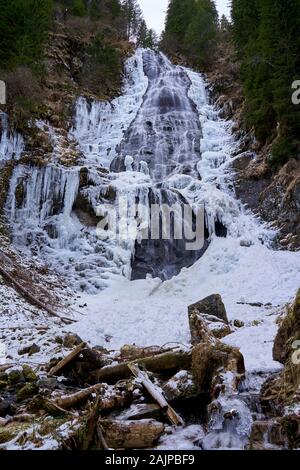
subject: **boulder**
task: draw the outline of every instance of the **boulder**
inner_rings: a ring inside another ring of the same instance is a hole
[[[18,350],[18,354],[20,355],[24,355],[27,354],[30,356],[35,354],[39,352],[40,351],[40,347],[36,344],[34,343],[31,345],[29,345],[22,348]]]
[[[227,324],[229,324],[226,311],[224,304],[220,295],[218,294],[213,294],[192,305],[188,306],[189,316],[195,313],[203,315],[208,315],[213,319],[214,316],[215,321],[222,321]]]
[[[25,379],[22,370],[18,369],[12,369],[8,374],[8,383],[11,385],[15,385],[21,383],[25,383]]]
[[[30,366],[26,365],[23,365],[23,375],[27,383],[28,382],[35,382],[37,379],[37,377],[35,373]]]
[[[176,399],[184,399],[193,398],[198,396],[198,388],[194,381],[193,375],[187,370],[182,370],[176,374],[164,384],[163,389],[165,395],[168,401],[172,401]]]
[[[34,396],[35,395],[38,393],[38,388],[35,384],[31,383],[27,383],[26,385],[17,391],[17,399],[18,401],[22,401]]]

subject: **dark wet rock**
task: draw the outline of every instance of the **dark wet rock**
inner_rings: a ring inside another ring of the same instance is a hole
[[[199,393],[198,388],[194,381],[193,375],[189,371],[183,370],[172,377],[164,384],[163,389],[165,395],[168,401],[172,401],[176,399],[180,399],[183,400],[191,398],[197,397]]]
[[[6,388],[7,386],[7,381],[0,380],[0,390],[2,390]]]
[[[245,323],[242,321],[238,319],[235,319],[233,323],[234,327],[239,328],[241,328],[245,326]]]
[[[8,374],[8,383],[11,385],[15,385],[19,383],[24,383],[25,381],[25,379],[22,371],[18,369],[12,369]]]
[[[299,448],[300,444],[300,417],[295,415],[289,415],[264,421],[255,421],[252,426],[249,449],[254,450],[264,450],[272,448],[274,449],[279,448],[290,449],[290,450]]]
[[[81,338],[76,334],[70,333],[68,333],[65,337],[63,343],[64,347],[68,348],[72,348],[75,346],[77,346],[83,342]]]
[[[29,345],[20,349],[19,349],[18,353],[19,355],[23,355],[27,354],[30,356],[35,354],[39,352],[40,351],[40,347],[36,344],[34,343],[31,345]]]
[[[220,295],[214,294],[188,307],[188,311],[191,334],[191,341],[194,346],[207,338],[207,329],[217,338],[221,339],[231,333],[231,330],[228,324],[228,320],[226,310]],[[205,321],[205,326],[203,325],[203,321]]]
[[[0,417],[4,417],[11,413],[11,408],[12,402],[9,400],[0,400]]]
[[[26,385],[18,390],[16,395],[18,401],[22,401],[34,396],[35,395],[38,393],[38,388],[36,384],[31,383],[27,383]]]
[[[27,383],[28,382],[34,382],[37,380],[37,376],[33,370],[29,365],[23,365],[23,375]]]

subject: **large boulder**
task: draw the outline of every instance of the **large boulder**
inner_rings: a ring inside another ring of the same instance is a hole
[[[220,320],[227,324],[229,324],[226,311],[224,304],[220,295],[218,294],[213,294],[192,305],[188,307],[189,312],[189,316],[194,313],[200,314],[203,316],[209,316],[210,321],[214,321],[218,322]]]

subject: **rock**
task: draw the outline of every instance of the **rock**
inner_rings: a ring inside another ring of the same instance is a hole
[[[284,364],[288,359],[295,351],[293,348],[293,343],[298,340],[300,340],[300,288],[296,297],[296,298],[290,308],[288,309],[288,313],[286,317],[283,321],[278,331],[277,335],[275,339],[273,350],[273,358],[278,361]]]
[[[221,297],[219,294],[214,294],[209,296],[198,302],[188,307],[189,315],[193,314],[193,313],[209,315],[213,316],[227,324],[228,324],[228,320],[226,310]]]
[[[182,370],[175,375],[164,384],[163,389],[165,395],[168,401],[172,401],[176,399],[184,399],[193,398],[198,396],[198,388],[194,382],[193,375],[189,372],[185,370]]]
[[[216,338],[220,339],[231,333],[231,330],[229,326],[225,308],[220,296],[216,294],[215,296],[211,296],[193,305],[189,306],[188,310],[191,335],[191,341],[193,345],[198,344],[203,341],[207,341],[211,334]]]
[[[6,388],[7,384],[7,382],[5,381],[0,380],[0,390],[2,390]]]
[[[232,331],[230,327],[224,323],[222,322],[218,322],[220,323],[210,323],[208,324],[208,328],[215,338],[220,339],[221,339],[227,336],[232,333]]]
[[[23,375],[27,383],[28,382],[35,382],[37,379],[37,377],[35,373],[31,368],[31,367],[25,364],[24,366],[23,364]]]
[[[25,381],[25,379],[22,371],[18,369],[12,369],[8,374],[8,381],[10,385],[15,385],[19,383],[24,383]]]
[[[233,323],[234,327],[239,328],[241,328],[245,326],[245,323],[243,321],[236,319],[235,319]]]
[[[68,333],[65,337],[63,343],[64,347],[68,348],[72,348],[79,345],[83,342],[81,338],[76,334],[70,333]]]
[[[55,342],[58,344],[63,345],[63,338],[60,336],[56,336],[55,338]]]
[[[3,400],[1,401],[0,402],[0,417],[6,417],[9,413],[10,415],[11,409],[11,401],[7,400]]]
[[[253,244],[253,242],[249,240],[244,240],[244,239],[240,241],[240,246],[242,247],[246,247],[248,248],[252,246]]]
[[[20,355],[24,355],[27,354],[30,356],[35,354],[39,352],[40,351],[40,347],[36,344],[34,343],[31,345],[29,345],[18,350],[18,354]]]
[[[250,439],[250,450],[261,450],[281,448],[290,449],[290,450],[299,448],[300,444],[300,416],[290,415],[288,416],[275,418],[264,421],[254,421],[251,432]]]
[[[26,400],[28,398],[32,397],[38,393],[38,388],[35,384],[29,383],[17,391],[17,400],[20,401]]]

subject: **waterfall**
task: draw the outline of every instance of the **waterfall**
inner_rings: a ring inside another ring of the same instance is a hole
[[[123,94],[110,102],[90,102],[81,96],[76,102],[73,126],[68,136],[76,141],[83,156],[80,166],[69,169],[58,164],[54,151],[51,164],[42,168],[19,165],[14,169],[5,210],[11,226],[14,243],[21,249],[29,250],[67,278],[77,290],[95,293],[107,287],[117,275],[133,279],[142,279],[149,275],[166,280],[179,273],[183,267],[189,267],[203,254],[214,236],[251,237],[251,243],[267,241],[269,234],[238,202],[230,188],[230,177],[226,171],[235,143],[230,131],[230,124],[218,119],[218,113],[209,102],[203,77],[185,68],[173,65],[164,54],[147,49],[140,49],[126,62]],[[163,221],[165,207],[175,208],[175,215],[171,214],[173,223],[186,205],[193,209],[189,230],[194,228],[196,211],[201,204],[205,204],[205,241],[202,247],[194,251],[186,250],[187,238],[177,239],[173,227],[167,240],[161,229],[158,238],[151,239],[149,229],[152,221],[151,206],[156,205],[159,209],[160,225]],[[98,226],[107,211],[113,219],[120,209],[120,200],[126,199],[126,229],[128,237],[99,237]],[[6,157],[21,154],[22,137],[9,134],[6,119],[2,116],[4,132],[0,143]],[[38,128],[44,123],[38,122]]]
[[[148,80],[144,73],[143,62],[143,49],[138,49],[136,53],[126,62],[125,71],[125,81],[122,95],[111,102],[88,102],[86,98],[80,97],[76,103],[75,110],[74,125],[70,132],[70,137],[74,138],[78,143],[80,150],[84,153],[86,162],[109,168],[110,163],[114,158],[116,154],[116,149],[122,140],[126,131],[134,119],[141,105],[148,86]]]
[[[19,133],[11,132],[9,127],[8,116],[4,113],[0,111],[0,165],[2,161],[14,160],[18,160],[20,157],[24,149],[24,142],[23,138]]]

